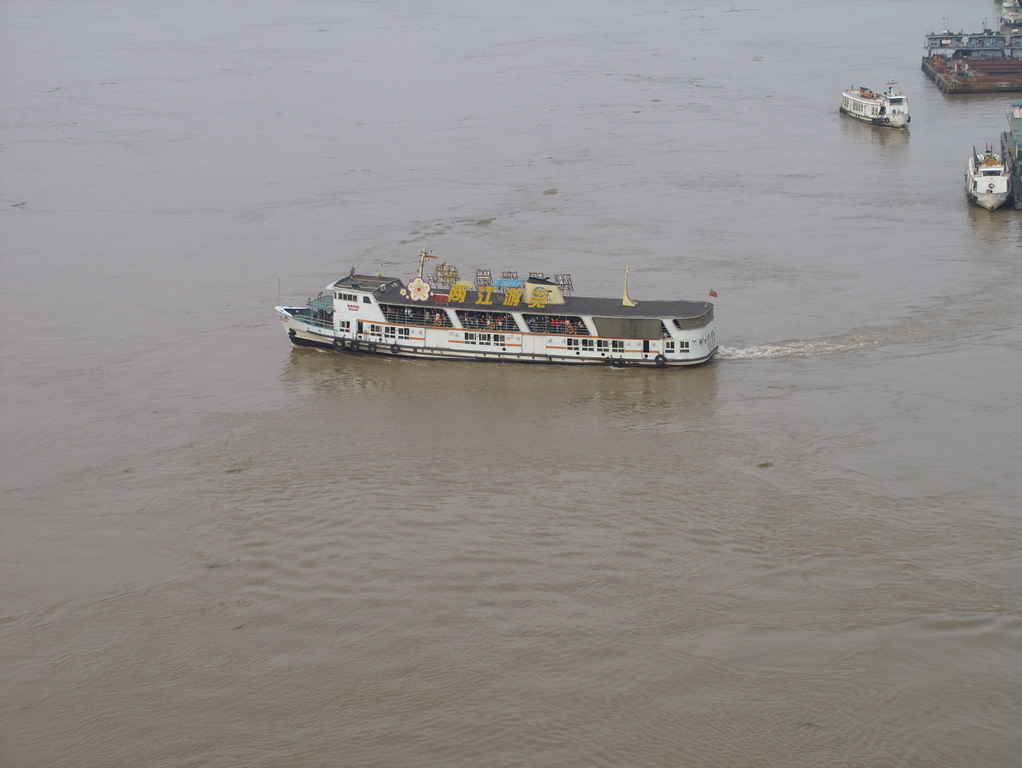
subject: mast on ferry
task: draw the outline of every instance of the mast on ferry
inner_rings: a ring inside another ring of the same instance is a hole
[[[418,277],[421,278],[423,277],[425,259],[430,258],[437,258],[432,252],[422,248],[420,251],[419,258]]]
[[[622,302],[622,306],[628,306],[633,307],[638,305],[630,298],[628,292],[628,277],[632,270],[626,265],[625,271],[624,284]]]

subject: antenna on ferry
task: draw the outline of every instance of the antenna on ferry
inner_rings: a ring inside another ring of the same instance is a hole
[[[424,248],[420,249],[419,260],[418,277],[423,278],[424,263],[426,258],[436,258],[432,251],[428,251]]]
[[[629,306],[633,307],[638,305],[629,297],[628,290],[628,277],[632,270],[627,265],[625,269],[623,295],[622,302],[622,306]]]

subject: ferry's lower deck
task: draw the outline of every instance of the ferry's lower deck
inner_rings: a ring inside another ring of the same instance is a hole
[[[588,317],[573,321],[547,317],[544,328],[533,319],[537,331],[522,332],[517,325],[530,326],[523,313],[508,313],[505,327],[495,327],[495,321],[478,321],[483,327],[455,326],[445,314],[431,325],[369,320],[341,320],[336,329],[325,315],[307,307],[277,307],[293,344],[356,353],[371,353],[422,359],[435,359],[558,364],[601,364],[614,366],[639,365],[674,367],[700,364],[710,359],[718,349],[713,322],[699,328],[676,334],[662,333],[659,338],[610,338],[591,335],[587,326]]]

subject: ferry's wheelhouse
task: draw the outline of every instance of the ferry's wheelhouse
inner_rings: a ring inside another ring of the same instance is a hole
[[[535,273],[524,280],[506,276],[496,280],[477,273],[477,281],[455,281],[436,287],[420,276],[405,284],[398,278],[353,273],[334,282],[304,307],[276,307],[294,345],[318,346],[342,351],[379,353],[424,359],[490,360],[540,363],[629,365],[640,364],[662,367],[693,365],[708,361],[718,349],[712,303],[699,301],[632,301],[625,292],[623,300],[571,296],[569,275],[553,281]]]

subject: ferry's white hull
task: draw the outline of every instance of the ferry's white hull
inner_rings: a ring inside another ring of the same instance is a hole
[[[842,114],[857,120],[868,123],[875,126],[902,129],[907,127],[909,120],[907,115],[892,115],[872,117],[854,112],[841,107],[839,110]]]
[[[340,352],[383,355],[389,357],[438,360],[506,362],[544,364],[667,367],[691,366],[707,362],[717,351],[714,328],[710,326],[700,329],[700,337],[689,342],[689,349],[685,352],[665,353],[663,340],[627,340],[621,352],[603,352],[568,348],[577,342],[580,347],[582,337],[553,336],[515,333],[499,334],[503,342],[500,346],[492,345],[480,346],[466,343],[464,329],[440,328],[411,328],[415,336],[398,340],[385,335],[388,326],[379,334],[360,333],[354,338],[328,328],[307,323],[291,315],[290,307],[275,307],[293,345],[303,347],[316,347]]]

